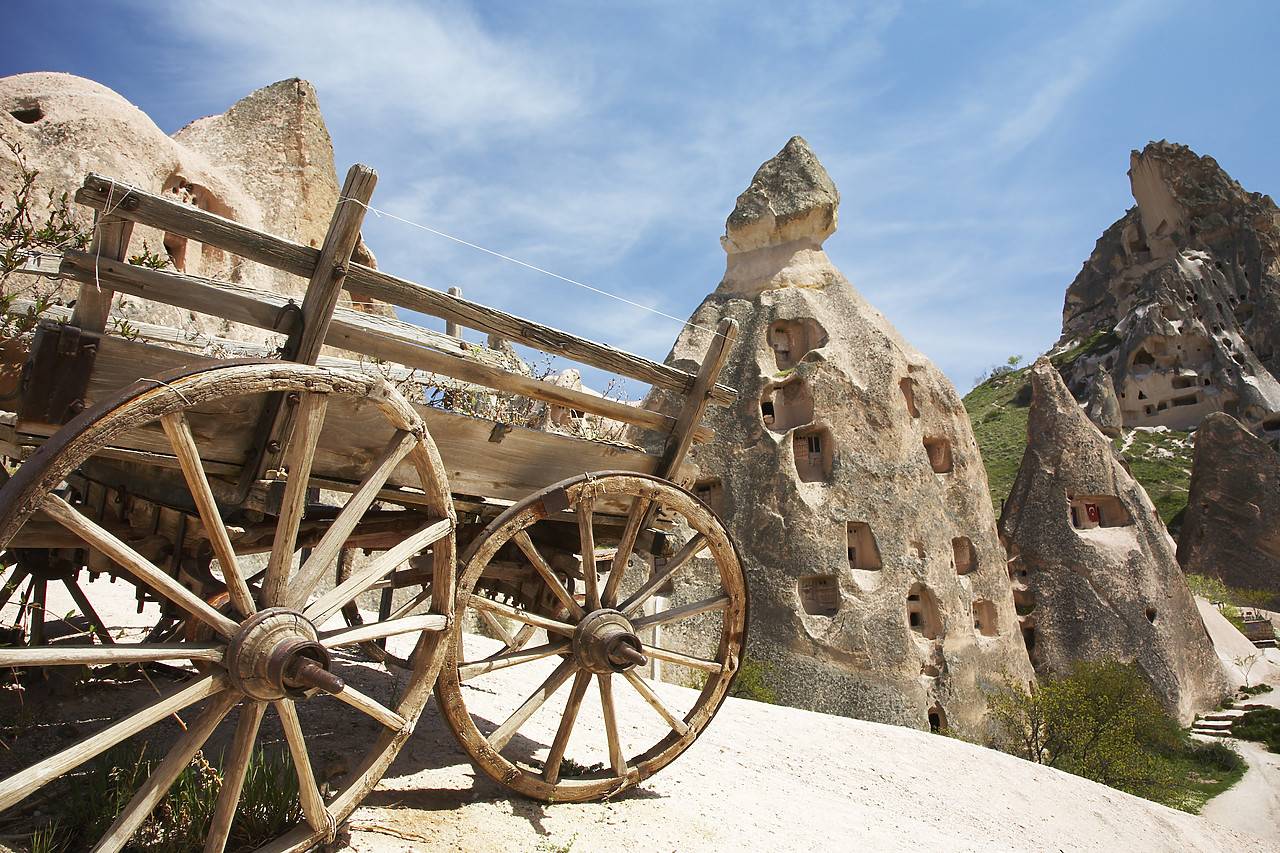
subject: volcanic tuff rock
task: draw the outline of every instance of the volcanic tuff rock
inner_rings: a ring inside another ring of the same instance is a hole
[[[38,198],[46,201],[49,190],[73,193],[92,170],[302,244],[317,246],[322,242],[338,196],[332,146],[311,84],[290,79],[261,89],[232,106],[225,114],[199,120],[169,138],[152,120],[118,94],[97,83],[67,74],[40,72],[0,78],[0,138],[20,145],[30,168],[38,170]],[[241,261],[224,251],[142,227],[135,229],[135,247],[144,242],[152,253],[170,257],[176,270],[237,282],[302,298],[306,280]],[[195,331],[256,340],[264,336],[258,329],[231,328],[225,321],[122,296],[119,315]],[[10,150],[0,147],[0,191],[7,199],[16,184],[16,163]],[[81,208],[84,223],[92,222],[88,210]]]
[[[1185,572],[1217,577],[1232,587],[1243,589],[1280,589],[1280,454],[1243,428],[1233,417],[1213,413],[1202,422],[1195,434],[1195,450],[1188,505],[1176,553]]]
[[[1175,556],[1175,547],[1144,490],[1127,472],[1108,439],[1088,420],[1047,358],[1040,358],[1030,371],[1033,397],[1028,422],[1028,442],[1018,474],[1000,520],[1000,534],[1007,547],[1024,636],[1038,674],[1062,671],[1075,659],[1134,661],[1145,673],[1168,710],[1187,725],[1197,711],[1214,708],[1227,690],[1226,680]]]
[[[752,596],[748,661],[787,705],[913,727],[944,726],[981,735],[985,702],[981,693],[1004,669],[1024,682],[1032,674],[1016,621],[1013,600],[982,467],[967,416],[951,383],[854,290],[822,252],[822,241],[835,229],[837,190],[803,139],[797,137],[761,169],[729,219],[723,244],[728,256],[725,278],[695,312],[667,362],[695,370],[720,319],[733,316],[742,328],[721,380],[740,391],[734,407],[711,414],[717,441],[696,447],[691,456],[700,473],[694,487],[721,515],[742,553]]]
[[[1076,360],[1066,376],[1071,391],[1082,400],[1099,371],[1111,374],[1125,427],[1158,425],[1191,430],[1210,411],[1233,413],[1252,430],[1280,430],[1280,384],[1276,380],[1280,342],[1280,211],[1270,197],[1245,191],[1210,157],[1199,157],[1187,147],[1160,141],[1132,154],[1129,176],[1136,205],[1106,231],[1065,296],[1062,349],[1090,342],[1088,357]]]

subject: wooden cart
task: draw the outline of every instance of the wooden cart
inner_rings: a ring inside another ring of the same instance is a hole
[[[52,742],[38,759],[0,781],[0,811],[29,815],[43,790],[144,739],[165,757],[93,849],[121,850],[196,756],[223,753],[223,781],[208,825],[207,851],[231,850],[242,782],[261,742],[279,742],[298,782],[301,818],[257,850],[305,850],[325,840],[373,788],[406,741],[433,687],[446,722],[481,769],[521,794],[553,802],[607,798],[647,778],[689,746],[721,705],[735,676],[745,639],[747,592],[734,546],[710,508],[673,481],[691,442],[711,437],[700,422],[708,404],[727,404],[734,393],[715,382],[737,328],[730,322],[707,334],[708,354],[696,375],[665,366],[361,266],[350,259],[376,173],[358,165],[349,174],[325,242],[319,249],[299,245],[97,175],[89,175],[75,200],[98,211],[91,247],[62,256],[60,274],[81,283],[73,313],[40,326],[0,429],[0,449],[17,468],[0,492],[0,539],[8,567],[1,599],[21,615],[0,658],[15,680],[69,667],[115,685],[124,708],[85,738]],[[541,382],[456,337],[336,306],[343,288],[665,389],[684,403],[672,415]],[[159,343],[176,332],[109,322],[112,293],[128,294],[288,335],[278,358],[220,359]],[[305,301],[124,262],[135,222],[309,279]],[[512,401],[579,420],[608,419],[665,439],[660,453],[480,418],[411,400],[395,386],[407,370],[421,371],[457,401]],[[492,721],[467,709],[492,674],[514,667],[546,669]],[[98,595],[109,577],[135,584],[145,624],[130,631],[117,624]],[[579,743],[572,731],[588,711],[602,719],[601,743]],[[78,612],[54,615],[45,602],[54,587],[67,589]],[[623,717],[618,690],[643,698],[641,721]],[[669,691],[651,680],[658,667],[693,690]],[[350,359],[320,358],[321,344],[354,354]],[[564,704],[547,700],[571,682]],[[462,631],[477,625],[489,640]]]

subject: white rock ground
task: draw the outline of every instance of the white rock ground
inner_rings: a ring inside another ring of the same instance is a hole
[[[1176,811],[1074,776],[967,743],[913,730],[730,698],[707,731],[682,757],[638,788],[608,803],[544,805],[512,795],[471,766],[430,703],[416,732],[382,782],[355,813],[334,849],[368,853],[455,851],[611,851],[622,848],[650,851],[795,850],[861,849],[880,851],[1274,851],[1280,841],[1280,758],[1246,744],[1240,747],[1252,765],[1243,782],[1210,804],[1203,818]],[[473,711],[483,714],[498,701],[532,692],[542,674],[519,667],[504,671],[496,694],[470,690],[466,698]],[[1205,619],[1225,661],[1257,651],[1212,610]],[[622,720],[644,722],[654,713],[630,691],[616,691]],[[602,727],[585,710],[575,730],[602,738]],[[1267,664],[1254,668],[1250,680],[1280,681],[1280,669]],[[677,706],[686,688],[659,684],[659,692]]]
[[[1183,813],[1062,772],[967,743],[912,730],[730,698],[708,730],[684,755],[636,790],[605,804],[541,804],[515,797],[471,767],[432,708],[427,708],[418,730],[380,786],[353,816],[345,849],[367,853],[415,851],[610,851],[627,847],[649,851],[798,850],[860,849],[882,851],[1224,851],[1274,850],[1280,840],[1277,757],[1244,747],[1253,767],[1214,820]],[[536,673],[517,679],[518,667],[503,687],[527,696],[541,679]],[[472,710],[482,714],[494,695],[471,691],[466,698]],[[662,685],[663,691],[674,694],[684,688]],[[591,724],[585,711],[578,725]]]

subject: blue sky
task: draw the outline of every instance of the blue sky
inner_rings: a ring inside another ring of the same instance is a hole
[[[0,75],[41,70],[68,71],[111,86],[171,132],[281,78],[304,77],[316,85],[341,174],[357,160],[379,170],[376,208],[685,319],[724,274],[723,223],[758,167],[796,134],[804,136],[841,190],[840,229],[826,242],[827,253],[858,290],[965,392],[981,372],[1015,354],[1034,358],[1058,339],[1064,293],[1103,230],[1133,204],[1126,175],[1130,150],[1163,138],[1212,156],[1249,191],[1280,193],[1280,164],[1275,151],[1280,123],[1280,5],[1269,0],[1068,2],[704,2],[412,2],[408,0],[317,0],[192,2],[21,0],[8,8]],[[369,218],[364,233],[384,270],[442,289],[459,285],[467,296],[661,361],[680,325],[391,220]]]

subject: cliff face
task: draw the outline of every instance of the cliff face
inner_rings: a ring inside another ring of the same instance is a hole
[[[804,141],[797,137],[759,171],[728,221],[723,244],[728,254],[725,278],[694,314],[667,361],[694,368],[720,318],[734,317],[742,328],[722,378],[740,392],[735,406],[715,413],[716,442],[695,448],[692,459],[701,471],[695,487],[721,515],[742,552],[752,594],[752,629],[747,656],[772,664],[765,671],[782,704],[918,728],[949,726],[975,735],[982,731],[985,702],[980,692],[1005,670],[1024,681],[1031,676],[988,495],[986,478],[966,414],[953,387],[935,365],[908,344],[830,263],[820,245],[835,228],[839,193]]]
[[[1246,191],[1209,157],[1200,157],[1184,146],[1161,142],[1132,153],[1129,176],[1136,205],[1104,233],[1065,297],[1061,349],[1093,340],[1090,357],[1077,360],[1065,378],[1074,396],[1084,400],[1102,372],[1111,376],[1123,425],[1192,429],[1211,411],[1234,415],[1253,431],[1280,431],[1280,385],[1275,378],[1280,340],[1280,211],[1270,197]]]
[[[1185,572],[1217,577],[1233,588],[1280,590],[1280,454],[1246,430],[1232,418],[1216,414],[1204,419],[1195,435],[1195,454],[1188,506],[1178,545],[1178,558]]]
[[[1175,547],[1142,487],[1130,476],[1108,440],[1086,417],[1047,358],[1040,358],[1031,370],[1032,400],[1027,429],[1028,441],[1018,475],[1000,518],[1000,533],[1008,550],[1024,637],[1038,674],[1062,671],[1075,659],[1135,662],[1144,672],[1169,711],[1187,725],[1196,712],[1214,708],[1227,691],[1226,680],[1175,555]]]

